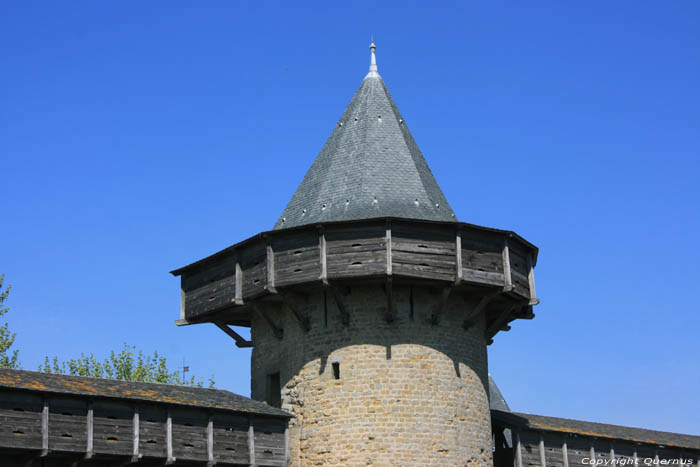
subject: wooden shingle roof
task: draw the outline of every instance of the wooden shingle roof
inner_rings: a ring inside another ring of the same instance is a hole
[[[224,390],[192,387],[167,384],[147,383],[119,380],[61,375],[19,370],[0,369],[0,388],[35,391],[47,393],[94,397],[186,406],[286,418],[291,417],[288,413],[260,402]]]

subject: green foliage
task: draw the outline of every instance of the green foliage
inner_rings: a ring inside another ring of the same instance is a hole
[[[109,357],[101,362],[96,359],[93,354],[82,354],[79,358],[60,362],[57,356],[50,359],[46,357],[43,365],[38,370],[46,373],[65,374],[77,376],[85,376],[153,383],[180,384],[189,386],[202,387],[204,382],[193,377],[183,380],[179,371],[170,371],[167,366],[166,358],[161,356],[156,351],[152,356],[146,355],[140,350],[125,343],[123,349],[118,353],[112,351]],[[209,387],[214,387],[214,379],[209,378]]]
[[[6,323],[0,327],[0,368],[19,368],[18,357],[18,350],[14,350],[9,355],[8,353],[15,340],[16,334],[9,332],[8,323]],[[8,297],[12,286],[7,286],[3,292],[2,287],[3,289],[4,274],[0,274],[0,316],[2,316],[9,312],[10,308],[2,305]]]

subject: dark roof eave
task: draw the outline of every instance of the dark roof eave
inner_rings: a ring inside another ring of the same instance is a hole
[[[364,219],[336,221],[319,223],[307,224],[280,229],[276,229],[264,231],[190,264],[170,271],[173,276],[177,277],[187,270],[200,265],[217,258],[233,252],[251,242],[270,236],[274,236],[282,232],[299,231],[331,225],[351,225],[384,221],[409,222],[424,223],[444,225],[454,225],[467,227],[487,231],[509,235],[514,237],[532,249],[534,253],[533,266],[537,264],[537,260],[539,249],[534,245],[513,231],[499,229],[472,224],[464,222],[450,221],[439,221],[420,219],[416,219],[393,217],[377,217]]]
[[[498,421],[510,428],[528,428],[533,430],[575,434],[585,436],[600,438],[615,439],[653,445],[700,450],[700,436],[657,431],[638,428],[561,418],[513,412],[507,412],[491,409],[492,420]]]

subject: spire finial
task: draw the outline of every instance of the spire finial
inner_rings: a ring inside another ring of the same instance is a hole
[[[371,36],[371,43],[369,47],[371,51],[371,56],[370,63],[369,72],[366,77],[379,77],[378,70],[376,62],[376,57],[375,52],[376,46],[373,40],[373,36]]]

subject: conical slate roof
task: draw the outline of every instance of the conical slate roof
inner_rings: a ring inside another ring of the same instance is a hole
[[[382,217],[392,217],[444,221],[457,220],[377,70],[372,43],[372,64],[368,73],[325,144],[274,227],[278,229],[314,223]]]

